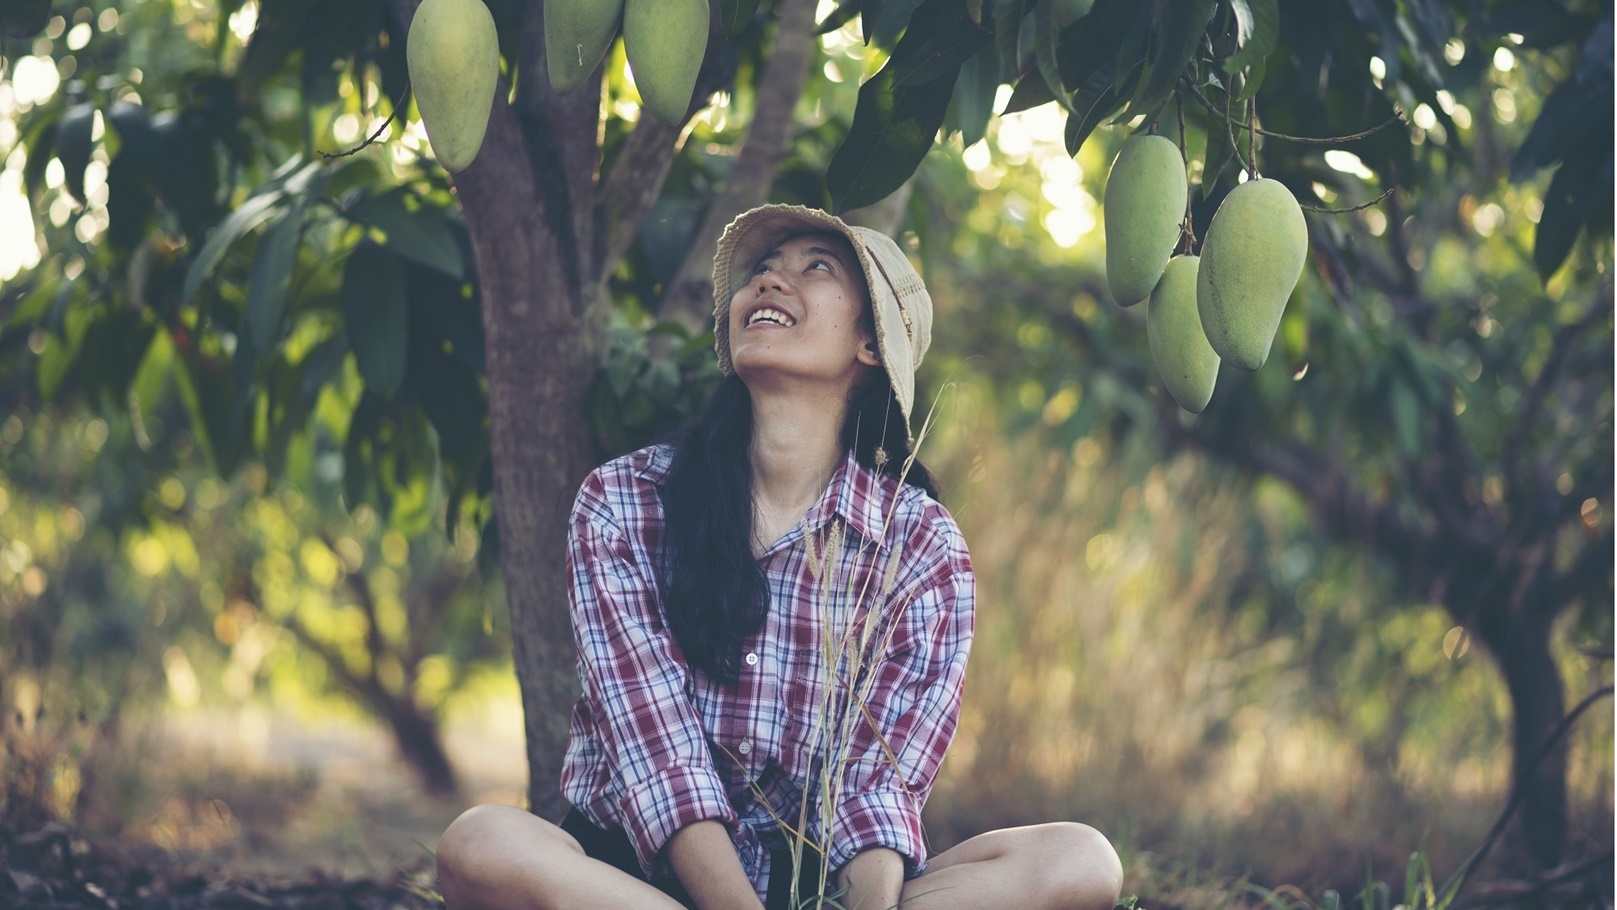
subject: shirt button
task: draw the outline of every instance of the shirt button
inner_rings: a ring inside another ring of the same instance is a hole
[[[758,664],[759,660],[758,654],[754,652],[750,652],[745,655],[745,663],[749,666],[755,666]]]
[[[738,746],[738,752],[742,755],[746,755],[750,754],[752,747],[749,741],[743,741]]]

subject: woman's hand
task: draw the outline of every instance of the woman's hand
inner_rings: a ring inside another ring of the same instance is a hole
[[[846,864],[841,873],[842,883],[848,887],[848,892],[842,899],[843,906],[860,910],[887,910],[898,906],[903,886],[905,865],[903,857],[896,851],[883,847],[874,847],[862,851]]]
[[[762,910],[762,906],[743,868],[724,824],[715,820],[703,820],[682,828],[673,835],[665,849],[680,881],[701,910]]]

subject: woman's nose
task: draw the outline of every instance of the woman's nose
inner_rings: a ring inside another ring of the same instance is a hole
[[[772,289],[777,290],[784,290],[784,282],[778,277],[781,273],[777,270],[770,270],[758,274],[754,277],[753,285],[759,293]]]

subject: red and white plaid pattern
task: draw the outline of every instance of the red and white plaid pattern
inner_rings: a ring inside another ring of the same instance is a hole
[[[830,845],[828,864],[834,871],[867,847],[886,846],[907,857],[911,876],[923,870],[926,856],[919,815],[955,731],[974,619],[974,577],[962,535],[950,514],[922,491],[870,470],[849,456],[803,521],[758,560],[767,577],[770,602],[765,628],[745,641],[740,682],[725,686],[688,667],[664,621],[655,566],[661,566],[662,510],[657,491],[672,460],[672,449],[658,445],[614,460],[590,473],[575,500],[570,527],[570,603],[583,692],[573,711],[561,789],[570,802],[599,827],[625,829],[647,876],[671,874],[657,854],[677,829],[703,819],[722,819],[761,898],[768,891],[768,849],[788,843],[776,817],[798,828],[806,789],[810,796],[806,834],[812,842]],[[819,822],[820,763],[829,743],[847,747],[829,838]],[[821,724],[825,699],[841,720]],[[826,685],[832,663],[841,682]],[[853,644],[838,648],[851,628]],[[863,642],[865,658],[850,659]]]

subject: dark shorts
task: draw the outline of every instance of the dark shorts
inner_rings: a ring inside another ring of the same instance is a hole
[[[609,864],[640,881],[649,881],[642,873],[632,844],[623,829],[604,830],[595,826],[575,808],[562,821],[561,827],[577,840],[588,856]],[[772,853],[769,895],[765,903],[766,910],[790,910],[790,885],[791,855],[784,851]],[[800,897],[816,894],[819,886],[820,868],[819,857],[806,849],[803,856],[798,889]],[[680,882],[674,878],[661,878],[648,882],[687,907],[695,907],[694,902]]]

